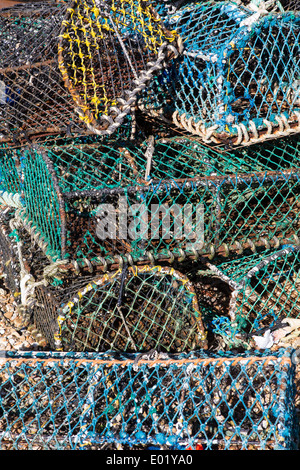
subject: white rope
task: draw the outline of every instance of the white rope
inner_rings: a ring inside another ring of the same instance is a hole
[[[265,14],[266,14],[272,11],[274,11],[280,8],[278,2],[275,0],[253,0],[247,5],[247,9],[251,10],[255,12],[260,12],[258,11],[265,12]]]
[[[236,135],[228,135],[228,138],[236,137],[235,142],[233,139],[232,144],[237,146],[241,145],[245,146],[264,141],[280,137],[285,137],[300,132],[300,112],[296,111],[293,113],[298,123],[296,126],[292,127],[285,115],[275,116],[274,120],[278,123],[278,126],[266,119],[263,119],[263,124],[265,125],[265,129],[259,129],[264,132],[260,135],[254,121],[250,120],[248,125],[249,129],[243,124],[236,124],[231,127],[236,130]],[[197,123],[194,122],[193,117],[187,119],[185,112],[180,116],[177,110],[171,115],[175,125],[186,130],[192,134],[197,135],[206,143],[212,142],[219,143],[218,135],[217,131],[219,127],[217,124],[206,128],[202,120]],[[294,119],[292,115],[291,120]]]
[[[257,2],[253,1],[248,4],[247,7],[249,10],[254,11],[254,14],[247,18],[241,21],[240,25],[241,27],[246,26],[250,27],[255,23],[263,16],[268,15],[270,12],[270,7],[274,8],[275,2],[271,0],[265,2],[264,0],[260,0]]]
[[[35,299],[34,292],[35,294],[35,280],[31,274],[26,270],[24,265],[22,253],[22,242],[18,241],[17,244],[17,249],[20,267],[20,283],[21,305],[25,307],[31,306]]]
[[[144,157],[145,155],[146,161],[145,180],[147,182],[150,175],[152,164],[152,160],[155,148],[155,144],[154,146],[155,141],[154,136],[150,136],[148,141],[148,145]]]
[[[23,273],[23,276],[21,273],[20,286],[21,298],[21,302],[22,306],[26,307],[30,305],[32,305],[32,301],[34,297],[35,291],[35,284],[33,276],[28,273],[26,274]]]
[[[20,194],[16,193],[12,193],[5,191],[0,191],[0,204],[1,204],[12,207],[18,208],[22,208],[23,206],[22,201],[21,203],[21,198]]]
[[[66,261],[64,260],[57,260],[44,268],[43,272],[43,276],[44,280],[46,280],[55,276],[59,271],[61,266],[66,264]]]

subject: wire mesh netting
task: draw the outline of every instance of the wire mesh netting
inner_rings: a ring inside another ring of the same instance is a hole
[[[277,13],[261,12],[255,15],[252,10],[227,1],[189,3],[167,17],[167,22],[177,30],[183,41],[184,51],[182,56],[174,61],[172,66],[165,70],[140,99],[142,108],[149,112],[157,112],[163,110],[163,114],[181,128],[200,137],[207,142],[229,142],[234,145],[247,145],[299,131],[299,16],[296,12]]]
[[[28,134],[33,133],[46,132],[50,129],[58,131],[65,130],[71,123],[80,130],[80,124],[72,108],[70,98],[63,85],[63,81],[57,66],[57,39],[66,10],[68,4],[60,3],[60,4],[45,2],[46,3],[19,5],[11,9],[0,12],[1,30],[1,131],[2,139],[12,139],[12,135],[24,132]]]
[[[105,354],[77,356],[73,353],[8,353],[1,358],[0,449],[135,449],[147,449],[149,445],[164,449],[193,449],[200,445],[205,449],[293,449],[295,444],[295,418],[293,406],[294,388],[293,384],[294,370],[290,354],[279,353],[269,356],[242,356],[214,357],[204,356],[196,352],[185,357],[168,355],[151,357]]]
[[[23,217],[27,218],[40,233],[47,247],[46,252],[53,259],[61,258],[80,263],[90,262],[96,266],[103,265],[103,259],[110,262],[118,256],[132,256],[133,260],[147,259],[151,256],[170,259],[174,256],[204,254],[248,248],[258,245],[277,246],[281,243],[294,243],[298,241],[299,227],[298,209],[300,184],[297,159],[299,143],[297,139],[287,139],[273,142],[263,146],[255,146],[248,151],[238,150],[221,153],[189,138],[178,138],[149,140],[140,145],[119,142],[94,145],[74,145],[70,144],[50,147],[29,147],[20,151],[22,177]]]
[[[44,2],[18,5],[12,8],[0,11],[0,41],[1,45],[0,64],[0,114],[1,120],[0,131],[2,140],[12,140],[20,135],[45,134],[77,132],[83,134],[90,130],[94,133],[110,134],[121,125],[135,104],[136,95],[164,65],[169,57],[177,54],[177,37],[175,32],[169,32],[162,24],[148,1],[112,0],[108,2],[89,0],[80,0],[73,2]]]

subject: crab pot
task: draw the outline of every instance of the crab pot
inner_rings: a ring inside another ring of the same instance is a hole
[[[231,287],[231,293],[228,314],[231,321],[231,327],[242,333],[252,334],[272,327],[287,318],[299,318],[300,312],[300,246],[289,245],[279,250],[270,250],[223,263],[215,266],[209,263],[210,269],[221,279]]]
[[[23,326],[28,328],[41,346],[45,346],[47,333],[58,325],[55,319],[54,309],[58,309],[60,304],[57,299],[62,302],[67,295],[71,296],[76,294],[79,290],[92,281],[94,276],[87,270],[79,273],[73,269],[75,267],[57,265],[44,253],[45,249],[44,240],[40,238],[40,233],[32,230],[31,224],[26,225],[18,215],[17,211],[7,208],[1,212],[0,249],[1,268],[3,275],[4,284],[13,296],[23,319]],[[38,330],[35,323],[35,311],[41,311],[41,306],[44,310],[38,318]],[[55,327],[50,325],[55,321]]]
[[[296,448],[298,438],[294,402],[294,368],[291,354],[287,351],[272,355],[208,356],[198,352],[178,355],[163,354],[150,356],[131,354],[102,353],[14,352],[2,352],[0,373],[2,386],[0,409],[0,449],[5,450],[47,450],[88,449],[93,450],[140,449],[147,450],[151,445],[163,450],[203,449],[208,450],[272,450],[279,449],[292,450]]]
[[[36,304],[34,308],[34,322],[37,328],[47,339],[51,348],[58,350],[89,351],[104,352],[108,350],[134,352],[144,352],[156,347],[169,352],[179,352],[192,350],[196,348],[205,348],[205,333],[195,293],[187,277],[172,268],[158,266],[150,267],[146,265],[128,267],[88,280],[84,278],[74,278],[72,282],[64,283],[59,287],[40,287],[35,290]]]
[[[180,128],[198,136],[206,142],[230,143],[230,145],[248,145],[300,132],[300,90],[299,57],[300,17],[297,12],[273,13],[254,15],[253,10],[225,1],[216,2],[209,1],[184,6],[168,16],[165,22],[177,30],[183,42],[184,52],[146,91],[140,98],[140,106],[148,112],[159,111]]]
[[[78,132],[86,132],[85,127],[76,114],[70,94],[64,86],[62,77],[58,67],[57,52],[57,37],[59,36],[62,22],[66,14],[67,5],[47,2],[41,3],[18,5],[0,12],[1,36],[0,82],[1,90],[1,104],[0,108],[1,122],[0,129],[2,141],[11,141],[15,137],[24,134],[28,136],[33,134],[66,132],[68,128]],[[7,54],[8,49],[11,53]]]
[[[42,242],[37,233],[32,232],[31,226],[24,226],[21,219],[13,214],[1,226],[1,254],[6,286],[16,298],[26,326],[41,346],[47,345],[50,349],[84,351],[105,351],[109,350],[143,352],[155,347],[172,352],[179,352],[196,348],[206,348],[205,333],[197,300],[192,284],[187,277],[172,268],[157,266],[120,266],[116,271],[96,277],[91,270],[77,272],[72,265],[56,264],[47,259],[40,246]],[[6,243],[2,242],[3,237]]]
[[[165,29],[148,1],[127,2],[122,0],[115,2],[95,3],[94,0],[77,0],[69,4],[64,2],[43,2],[19,5],[0,11],[0,33],[1,43],[0,66],[0,132],[2,141],[10,141],[20,138],[43,134],[95,133],[100,135],[111,134],[126,122],[134,106],[137,92],[143,89],[155,74],[162,69],[169,57],[177,54],[177,35]]]
[[[23,218],[40,232],[47,248],[46,254],[54,260],[63,259],[81,265],[101,267],[104,263],[117,263],[120,255],[130,261],[171,260],[175,257],[205,255],[213,256],[217,253],[241,252],[248,247],[255,251],[256,246],[278,246],[282,243],[296,243],[299,232],[299,195],[300,185],[297,158],[299,143],[296,139],[283,140],[263,146],[255,146],[246,152],[242,150],[221,153],[189,138],[172,138],[133,144],[118,142],[94,145],[86,144],[22,148],[22,182]]]

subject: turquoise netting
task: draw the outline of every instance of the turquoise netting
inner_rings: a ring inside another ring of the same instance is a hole
[[[31,223],[32,229],[39,233],[46,246],[46,253],[54,260],[61,258],[83,264],[87,261],[95,265],[103,265],[103,259],[109,263],[114,262],[117,256],[131,256],[133,260],[148,260],[152,256],[158,259],[199,254],[212,256],[216,253],[239,251],[256,246],[278,247],[282,243],[298,243],[299,219],[297,213],[299,201],[298,138],[280,140],[263,145],[258,145],[246,151],[242,149],[226,151],[210,148],[188,137],[156,139],[149,139],[140,143],[117,141],[98,143],[72,143],[72,138],[63,145],[31,146],[15,150],[19,164],[15,173],[21,173],[20,188],[22,218]]]
[[[158,449],[269,449],[293,449],[295,445],[295,417],[293,404],[294,388],[293,384],[294,370],[290,354],[281,352],[271,356],[264,355],[260,357],[251,355],[215,357],[194,353],[187,356],[149,356],[101,354],[95,355],[68,353],[6,353],[1,359],[0,371],[1,387],[0,410],[0,449],[42,449],[46,450],[79,449],[146,449],[154,446]]]

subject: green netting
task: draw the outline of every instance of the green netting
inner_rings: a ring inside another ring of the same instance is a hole
[[[223,335],[232,346],[237,343],[252,345],[251,340],[253,334],[260,336],[260,330],[262,335],[268,328],[271,332],[274,326],[287,318],[298,319],[300,312],[300,288],[300,265],[299,248],[291,245],[279,250],[266,251],[220,264],[216,266],[209,265],[216,276],[220,278],[231,287],[230,301],[227,312],[228,317],[220,318],[215,317],[215,329],[215,333]],[[298,325],[294,324],[290,332],[283,332],[282,338],[272,338],[269,347],[286,341],[297,346],[299,342],[298,335]],[[286,334],[287,338],[283,339]]]
[[[24,326],[28,327],[39,344],[56,350],[97,351],[149,351],[152,347],[171,352],[187,351],[202,347],[206,348],[205,333],[198,307],[198,301],[192,284],[187,277],[173,268],[158,266],[123,266],[113,272],[100,276],[93,273],[93,269],[87,269],[79,273],[71,267],[49,262],[39,245],[39,237],[33,237],[29,227],[24,226],[15,213],[9,213],[6,218],[2,216],[0,239],[0,252],[5,284],[15,297],[18,303],[18,311],[22,313]]]
[[[65,2],[37,2],[33,4],[22,4],[0,11],[0,141],[9,141],[34,135],[80,133],[111,134],[124,123],[129,127],[137,95],[165,65],[170,57],[178,56],[177,32],[166,30],[148,1],[109,0],[104,3],[91,0],[76,0]]]
[[[51,348],[56,350],[91,351],[104,352],[108,350],[134,352],[148,351],[154,348],[169,352],[180,352],[205,347],[205,335],[197,300],[193,287],[188,278],[172,268],[157,266],[151,267],[146,265],[142,267],[135,266],[121,269],[91,280],[79,287],[80,279],[76,279],[75,284],[62,283],[61,288],[42,287],[37,289],[35,293],[37,301],[34,310],[34,323],[48,341]]]
[[[243,251],[247,246],[254,249],[256,245],[277,246],[281,243],[298,242],[299,226],[298,210],[300,185],[298,167],[299,142],[296,138],[282,140],[250,148],[221,153],[216,149],[209,148],[192,139],[182,137],[154,141],[150,139],[142,144],[121,142],[75,145],[70,144],[40,148],[29,147],[22,150],[24,211],[22,216],[33,224],[47,246],[46,253],[54,259],[60,258],[84,264],[90,262],[95,265],[103,265],[103,259],[109,263],[115,261],[118,256],[130,256],[135,260],[148,260],[152,257],[171,259],[175,256],[194,256],[198,254],[213,254],[218,252]]]
[[[18,172],[19,166],[17,152],[15,152],[11,149],[7,148],[1,148],[0,167],[0,192],[6,191],[9,193],[20,193],[20,176]]]
[[[294,394],[294,369],[292,352],[280,352],[273,355],[210,356],[197,353],[192,354],[147,356],[116,354],[4,352],[1,357],[0,374],[1,386],[0,409],[0,448],[25,450],[102,449],[148,449],[154,446],[158,449],[276,449],[295,450],[297,443],[297,428],[295,419]]]
[[[190,3],[172,14],[168,15],[166,21],[169,26],[176,29],[183,41],[184,53],[150,85],[140,100],[140,106],[147,112],[160,112],[179,127],[200,137],[206,142],[229,142],[235,145],[246,145],[265,140],[299,132],[299,31],[300,20],[297,12],[278,13],[261,10],[256,15],[252,10],[229,1],[221,2],[205,2]]]

